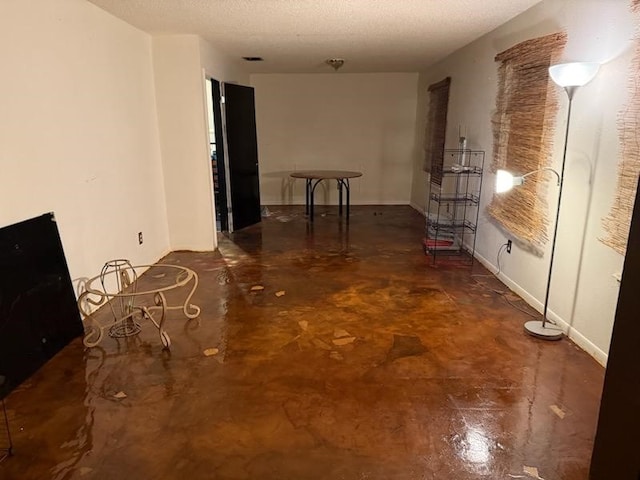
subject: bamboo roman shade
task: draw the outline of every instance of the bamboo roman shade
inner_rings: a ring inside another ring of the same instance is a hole
[[[636,32],[635,41],[635,53],[630,67],[628,84],[629,92],[629,100],[625,108],[619,115],[619,131],[621,158],[618,167],[618,175],[617,186],[614,200],[608,215],[603,220],[605,235],[601,240],[620,254],[625,255],[638,178],[640,171],[640,86],[637,81],[640,76],[640,32]],[[633,0],[631,7],[636,16],[640,17],[640,0]]]
[[[525,41],[497,55],[495,59],[498,63],[498,89],[495,114],[492,121],[494,141],[491,170],[505,169],[515,174],[521,174],[549,166],[552,153],[552,142],[558,105],[556,88],[549,78],[548,69],[559,57],[566,42],[566,34],[558,33]],[[546,188],[549,179],[544,175],[532,175],[524,185],[505,194],[495,195],[488,208],[488,213],[496,223],[536,253],[541,254],[543,247],[548,240],[547,231],[548,223],[546,197]]]
[[[425,137],[425,157],[424,170],[429,171],[431,176],[430,181],[441,186],[446,134],[446,125],[451,77],[448,77],[443,80],[433,84],[428,87],[429,95],[429,109]]]

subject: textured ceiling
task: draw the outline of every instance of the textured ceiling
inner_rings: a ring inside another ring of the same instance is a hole
[[[332,68],[324,63],[324,59],[336,57],[345,58],[345,64],[339,72],[415,72],[424,70],[435,62],[502,24],[541,0],[210,0],[89,0],[94,4],[144,31],[154,34],[196,34],[208,41],[221,52],[240,62],[242,56],[261,56],[265,62],[244,63],[248,71],[267,73],[308,73],[331,72]]]

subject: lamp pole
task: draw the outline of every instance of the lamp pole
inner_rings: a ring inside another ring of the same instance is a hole
[[[561,329],[548,320],[547,316],[550,292],[557,235],[562,196],[565,167],[567,151],[571,114],[573,96],[577,87],[573,86],[564,87],[569,100],[566,125],[561,169],[559,177],[559,189],[555,220],[554,230],[552,238],[549,267],[542,320],[540,321],[529,321],[524,324],[525,331],[530,335],[547,340],[559,340],[563,333]]]
[[[527,321],[524,326],[526,332],[533,336],[547,340],[559,340],[564,332],[556,325],[547,319],[550,290],[553,268],[554,257],[563,189],[563,185],[569,133],[573,96],[578,87],[585,85],[591,81],[597,74],[600,64],[592,62],[573,62],[549,66],[549,73],[552,80],[559,86],[563,87],[568,97],[569,102],[567,115],[561,171],[559,175],[559,190],[555,222],[550,255],[549,269],[542,321]]]

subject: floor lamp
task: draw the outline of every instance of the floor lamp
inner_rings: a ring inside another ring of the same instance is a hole
[[[558,223],[562,197],[564,175],[573,96],[577,88],[585,85],[594,78],[599,68],[599,63],[575,62],[555,65],[549,68],[549,73],[553,81],[565,90],[569,98],[561,169],[559,173],[551,168],[544,168],[532,171],[520,176],[514,176],[502,169],[497,172],[496,192],[500,193],[508,190],[514,186],[523,184],[526,177],[538,172],[549,171],[557,176],[559,189],[553,236],[550,255],[549,267],[542,320],[527,321],[523,327],[527,333],[538,338],[549,340],[558,340],[562,337],[563,331],[547,318],[551,282],[558,227]]]

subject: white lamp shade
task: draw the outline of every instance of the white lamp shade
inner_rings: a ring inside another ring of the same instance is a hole
[[[594,78],[597,73],[600,66],[600,63],[584,62],[574,62],[555,65],[549,68],[549,73],[553,81],[558,85],[562,87],[579,87],[585,85]]]
[[[510,190],[514,184],[513,179],[514,181],[514,176],[510,173],[504,170],[498,170],[496,177],[496,193],[503,193]]]
[[[515,176],[505,170],[498,170],[496,177],[496,193],[503,193],[511,190],[513,186],[518,186],[524,184],[524,176]]]

